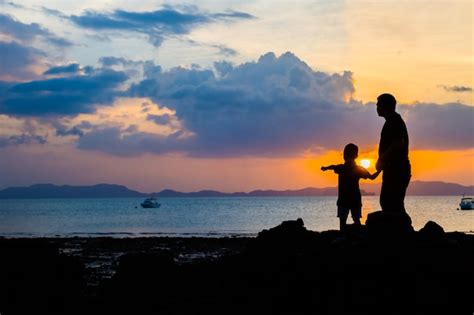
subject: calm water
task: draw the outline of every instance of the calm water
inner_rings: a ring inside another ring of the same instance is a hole
[[[318,231],[338,228],[336,213],[336,197],[247,197],[245,198],[164,198],[160,200],[162,206],[158,209],[142,209],[139,205],[142,199],[129,198],[119,199],[42,199],[20,200],[0,200],[0,236],[15,237],[54,236],[95,236],[108,235],[117,237],[132,236],[155,236],[159,235],[200,236],[254,235],[263,229],[267,229],[277,225],[282,221],[302,217],[307,228]],[[461,197],[451,196],[414,196],[406,198],[406,208],[412,218],[415,229],[421,228],[427,221],[432,220],[440,224],[447,231],[474,232],[474,211],[456,211]],[[378,197],[363,197],[363,222],[367,214],[378,209]]]

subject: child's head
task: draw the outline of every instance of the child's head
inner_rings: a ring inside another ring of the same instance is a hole
[[[358,148],[355,144],[351,143],[350,143],[346,145],[343,152],[345,162],[346,161],[351,161],[355,160],[358,156]]]

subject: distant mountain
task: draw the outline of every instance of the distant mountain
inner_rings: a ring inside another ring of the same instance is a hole
[[[458,195],[460,196],[464,194],[469,195],[469,196],[474,195],[474,186],[464,186],[459,184],[453,183],[448,183],[440,181],[411,181],[407,191],[407,195]],[[381,183],[377,184],[361,184],[361,188],[368,192],[378,195],[380,192]]]
[[[11,187],[0,191],[0,199],[16,199],[39,198],[104,198],[127,197],[144,197],[150,195],[131,190],[124,186],[109,184],[101,184],[90,186],[73,186],[65,185],[61,186],[50,184],[38,184],[27,187]]]
[[[290,196],[332,196],[337,195],[337,188],[333,187],[328,188],[307,188],[296,190],[286,190],[282,191],[276,190],[256,190],[247,193],[243,192],[225,193],[217,191],[209,190],[201,190],[203,191],[185,193],[167,189],[159,192],[153,193],[154,196],[161,197],[255,197]]]
[[[211,190],[203,190],[195,192],[182,192],[166,189],[159,192],[149,194],[131,190],[124,186],[109,184],[101,184],[90,186],[68,186],[70,185],[59,186],[51,184],[39,184],[26,187],[11,187],[0,191],[0,199],[54,198],[91,198],[144,197],[154,196],[162,198],[169,197],[272,197],[276,196],[293,197],[316,196],[337,196],[337,187],[315,188],[311,187],[295,190],[256,190],[249,192],[241,192],[227,193]],[[465,186],[453,183],[412,181],[408,189],[408,195],[461,195],[465,194],[470,196],[474,195],[474,186]],[[378,195],[380,191],[380,184],[361,184],[361,191],[363,195]]]

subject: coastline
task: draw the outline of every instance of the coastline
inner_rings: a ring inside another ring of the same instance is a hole
[[[302,220],[298,219],[261,232],[254,238],[204,238],[156,237],[134,238],[29,238],[12,239],[0,238],[2,257],[0,272],[1,285],[0,310],[3,314],[15,314],[38,310],[66,314],[78,314],[98,311],[103,313],[170,314],[243,314],[377,314],[431,314],[435,311],[443,311],[450,314],[468,314],[472,309],[472,288],[474,256],[474,236],[456,232],[446,232],[433,221],[417,232],[408,232],[401,227],[386,232],[374,223],[360,227],[350,226],[346,232],[332,231],[313,232],[306,229]]]

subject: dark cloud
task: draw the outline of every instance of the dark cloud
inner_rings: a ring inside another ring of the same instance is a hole
[[[277,58],[274,54],[270,53],[263,56],[256,62],[246,63],[235,67],[228,63],[217,63],[215,69],[217,73],[204,69],[193,68],[189,69],[175,68],[165,72],[157,72],[130,88],[131,95],[151,97],[155,102],[174,109],[177,117],[183,124],[185,128],[195,134],[194,145],[189,151],[194,155],[260,155],[285,154],[317,146],[332,147],[343,144],[343,138],[335,139],[332,123],[336,123],[336,118],[351,119],[356,111],[355,106],[346,102],[354,90],[351,73],[329,74],[314,71],[306,64],[289,52]],[[376,117],[364,118],[360,115],[362,119],[360,127],[376,121]]]
[[[414,105],[399,106],[399,111],[402,112],[407,121],[408,128],[411,136],[411,141],[412,147],[422,149],[437,149],[441,150],[450,149],[470,148],[474,147],[474,107],[457,103],[445,104],[441,105],[437,104],[422,103]]]
[[[186,140],[178,140],[181,135],[181,131],[166,137],[142,132],[137,132],[130,134],[123,134],[123,130],[117,127],[109,127],[107,128],[97,128],[90,132],[86,133],[78,139],[78,148],[85,150],[93,150],[100,151],[115,155],[124,156],[134,156],[139,155],[145,152],[159,154],[166,153],[172,151],[181,151],[193,144]],[[129,132],[132,130],[126,130]]]
[[[99,58],[99,62],[105,67],[109,67],[119,65],[126,65],[124,66],[134,65],[138,63],[128,59],[121,57],[107,56]]]
[[[224,45],[212,45],[212,47],[217,48],[222,55],[227,56],[235,56],[239,53],[236,50],[231,48]]]
[[[70,17],[58,10],[53,9],[46,7],[42,6],[44,7],[41,7],[42,11],[47,14],[53,16],[59,17],[60,18],[67,19]]]
[[[169,124],[172,120],[172,116],[171,116],[167,114],[162,115],[158,115],[148,114],[147,116],[147,120],[153,121],[156,124],[161,125],[165,125]]]
[[[95,111],[94,103],[109,104],[118,93],[116,88],[128,78],[124,73],[107,68],[116,66],[139,67],[144,76],[142,80],[131,85],[128,91],[121,92],[120,96],[149,98],[155,103],[173,110],[176,116],[148,114],[147,119],[161,125],[174,124],[172,128],[182,128],[169,136],[142,132],[137,125],[124,126],[96,125],[87,122],[74,126],[54,126],[58,136],[76,135],[79,149],[101,151],[116,155],[131,156],[146,153],[161,154],[171,152],[182,152],[191,156],[208,157],[262,156],[272,157],[295,156],[307,150],[317,151],[331,149],[340,150],[349,142],[357,143],[363,149],[372,149],[377,145],[384,120],[377,116],[374,103],[364,104],[353,99],[354,87],[351,71],[335,74],[315,71],[293,54],[286,53],[278,57],[271,53],[263,55],[258,61],[237,65],[224,61],[215,63],[213,69],[175,67],[166,71],[151,61],[144,62],[132,61],[122,58],[108,57],[100,60],[105,69],[93,71],[87,75],[17,84],[0,82],[0,94],[5,96],[0,103],[0,112],[12,115],[46,117],[50,115],[71,115]],[[407,121],[412,149],[433,149],[440,150],[473,148],[474,107],[456,103],[448,104],[418,104],[400,105],[396,108]],[[151,113],[150,109],[153,104],[144,102],[141,110]]]
[[[8,146],[16,145],[29,144],[36,143],[40,144],[44,144],[47,142],[46,138],[42,137],[43,136],[36,135],[20,134],[22,135],[6,136],[8,137],[2,136],[0,136],[0,148],[2,148]]]
[[[171,36],[178,36],[188,34],[195,28],[202,25],[220,21],[230,21],[255,18],[251,15],[243,12],[209,13],[200,12],[194,7],[181,6],[181,7],[164,6],[160,9],[155,11],[141,12],[134,12],[122,10],[116,10],[112,12],[106,12],[86,11],[81,15],[74,15],[70,16],[70,20],[77,25],[81,27],[97,30],[106,30],[129,31],[145,34],[154,46],[160,46],[165,39]]]
[[[450,92],[473,92],[473,88],[472,87],[464,86],[452,86],[440,85],[445,91]]]
[[[81,71],[81,68],[79,64],[75,63],[72,63],[67,65],[61,66],[52,67],[43,73],[45,75],[49,75],[68,74],[75,74]]]
[[[20,9],[24,9],[26,8],[22,5],[12,2],[4,1],[2,1],[4,0],[0,1],[0,4],[3,5],[8,5],[15,8]]]
[[[206,47],[209,48],[216,49],[221,55],[226,56],[234,56],[238,55],[238,52],[234,49],[222,44],[216,44],[200,42],[194,40],[188,39],[184,40],[184,41],[194,46]]]
[[[93,129],[94,126],[88,121],[82,121],[78,124],[71,127],[67,126],[55,119],[53,119],[48,121],[56,130],[56,135],[61,137],[68,136],[78,136],[80,137],[84,135],[85,131]]]
[[[62,128],[60,129],[56,129],[56,135],[59,136],[83,136],[84,132],[79,128],[75,126],[69,129]]]
[[[44,54],[40,51],[34,48],[26,46],[16,42],[8,42],[0,41],[0,78],[9,80],[16,79],[31,79],[36,77],[37,75],[32,68]]]
[[[110,70],[96,70],[87,75],[79,75],[67,77],[33,81],[24,83],[14,84],[5,88],[0,96],[0,113],[17,116],[40,116],[49,115],[53,116],[68,115],[75,115],[81,113],[89,113],[94,111],[97,104],[110,104],[118,94],[117,87],[127,80],[127,76],[122,72]]]
[[[372,147],[378,144],[380,131],[384,121],[376,115],[374,104],[363,104],[351,99],[354,89],[351,73],[331,74],[312,70],[308,65],[289,52],[278,57],[270,52],[256,61],[235,66],[227,62],[215,63],[215,72],[197,68],[175,68],[164,72],[159,69],[131,87],[129,92],[133,96],[150,97],[157,103],[175,110],[177,118],[187,130],[196,135],[186,145],[176,145],[194,156],[285,155],[297,154],[307,149],[341,149],[346,143],[353,142],[365,147]],[[463,104],[416,104],[408,106],[400,106],[399,109],[407,119],[413,148],[458,149],[473,147],[472,127],[474,108]],[[155,69],[150,64],[148,69]]]
[[[55,35],[48,30],[42,27],[36,23],[26,24],[19,21],[13,18],[12,16],[4,14],[0,14],[0,34],[11,37],[18,41],[28,44],[33,40],[38,38],[56,46],[65,47],[73,45],[71,42],[63,38],[61,38]]]

